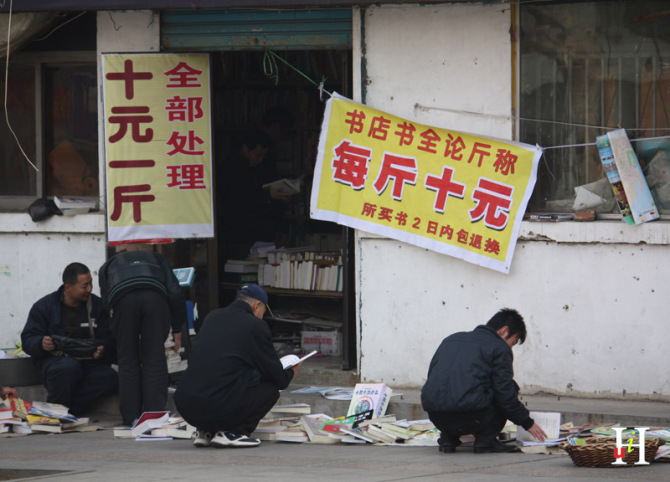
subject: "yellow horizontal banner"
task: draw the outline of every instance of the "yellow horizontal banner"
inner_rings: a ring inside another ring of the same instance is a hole
[[[509,271],[521,221],[534,186],[541,149],[530,145],[490,138],[424,125],[383,112],[334,94],[327,104],[322,126],[311,201],[311,217],[335,222],[423,247],[505,273]]]

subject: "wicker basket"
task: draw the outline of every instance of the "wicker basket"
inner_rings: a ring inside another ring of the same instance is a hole
[[[572,445],[568,442],[561,443],[560,447],[566,451],[575,465],[581,467],[627,467],[635,466],[635,463],[639,461],[639,448],[634,446],[632,451],[628,452],[626,447],[626,454],[623,459],[626,465],[612,465],[615,461],[614,450],[616,447],[616,440],[613,438],[603,438],[597,437],[587,441],[587,445]],[[645,462],[653,462],[658,449],[664,442],[657,438],[645,438]]]

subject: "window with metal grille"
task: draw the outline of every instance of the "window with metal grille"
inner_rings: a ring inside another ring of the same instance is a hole
[[[519,140],[546,148],[540,163],[536,187],[529,207],[529,211],[574,211],[585,206],[576,202],[576,190],[588,191],[589,207],[601,214],[619,213],[594,143],[597,137],[619,127],[626,128],[661,212],[670,213],[670,137],[670,82],[670,1],[616,1],[612,2],[520,2],[519,21],[520,44]]]

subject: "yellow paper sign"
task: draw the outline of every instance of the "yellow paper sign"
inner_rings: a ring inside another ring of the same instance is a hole
[[[505,273],[509,271],[521,221],[534,186],[541,149],[529,145],[479,136],[420,124],[359,104],[335,94],[327,103],[322,126],[311,201],[311,217],[334,222],[423,247]]]
[[[104,93],[108,234],[109,242],[161,238],[194,238],[213,237],[212,138],[210,124],[210,93],[209,58],[207,54],[103,54],[103,81]]]

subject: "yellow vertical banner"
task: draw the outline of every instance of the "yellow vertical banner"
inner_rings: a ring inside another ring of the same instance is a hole
[[[209,58],[208,54],[170,54],[134,53],[130,54],[102,54],[107,199],[108,242],[172,238],[197,238],[214,237],[213,202],[212,141],[210,115],[210,79]]]
[[[505,273],[509,272],[522,218],[535,184],[541,147],[484,137],[420,124],[354,102],[335,93],[327,102],[321,131],[311,199],[311,218],[334,222],[422,247]]]

